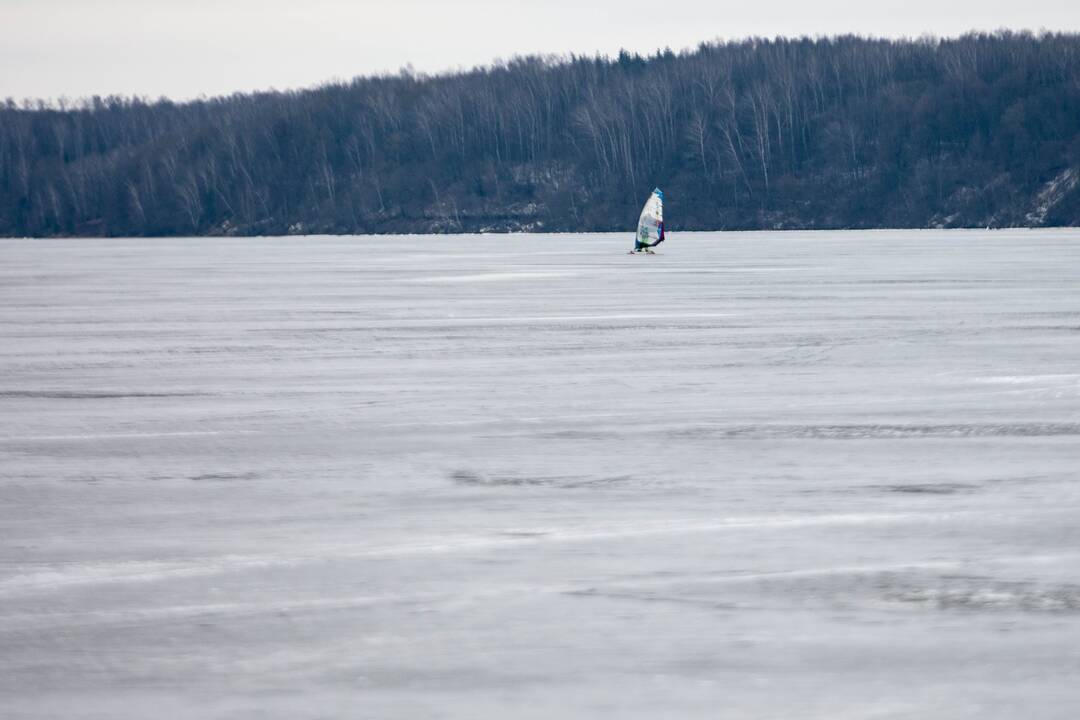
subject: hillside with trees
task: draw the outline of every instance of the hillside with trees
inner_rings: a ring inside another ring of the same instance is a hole
[[[624,230],[634,225],[640,205],[655,185],[665,189],[669,230],[1080,225],[1080,35],[1001,33],[947,39],[889,40],[854,37],[782,39],[703,44],[695,50],[649,56],[521,58],[458,74],[367,77],[296,92],[266,92],[184,102],[119,97],[0,104],[0,236],[49,236]]]

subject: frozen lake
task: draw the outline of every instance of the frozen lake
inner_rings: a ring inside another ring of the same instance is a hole
[[[1080,230],[673,234],[656,257],[627,256],[625,235],[0,241],[0,704],[4,718],[815,718],[1075,718],[1080,694]]]

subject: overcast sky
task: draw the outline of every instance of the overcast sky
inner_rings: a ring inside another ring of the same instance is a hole
[[[886,36],[955,35],[971,29],[1015,29],[1080,31],[1080,0],[739,0],[257,0],[0,0],[0,98],[83,96],[114,93],[187,98],[256,89],[302,87],[333,79],[396,71],[410,62],[418,71],[433,72],[470,67],[519,54],[546,53],[613,54],[623,47],[646,55],[666,45],[677,51],[706,40],[760,36],[856,33]]]

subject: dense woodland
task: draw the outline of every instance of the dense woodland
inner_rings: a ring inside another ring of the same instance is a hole
[[[245,94],[186,102],[107,96],[75,102],[13,102],[0,105],[0,235],[143,235],[612,230],[632,228],[641,204],[655,185],[664,188],[669,229],[1080,225],[1080,35],[1003,33],[947,39],[891,40],[856,38],[745,40],[644,57],[623,51],[617,58],[521,58],[458,74],[428,77],[409,72],[332,84],[304,91]]]

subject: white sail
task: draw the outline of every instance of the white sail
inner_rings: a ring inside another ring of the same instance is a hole
[[[664,241],[663,208],[663,192],[656,187],[645,204],[639,218],[635,245],[635,249],[654,246]]]

